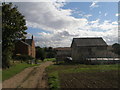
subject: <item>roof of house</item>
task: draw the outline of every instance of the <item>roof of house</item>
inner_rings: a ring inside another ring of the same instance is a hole
[[[77,47],[78,46],[107,46],[106,42],[100,37],[92,37],[88,38],[89,37],[85,38],[73,38],[73,39],[72,43],[71,48],[74,42],[75,43]]]
[[[32,41],[34,40],[30,39],[25,39],[25,43],[26,43],[30,45],[32,45]]]
[[[26,45],[32,45],[32,39],[25,39],[21,40],[17,40],[15,41],[19,41],[25,44]]]
[[[19,41],[26,45],[30,45],[29,44],[21,40]]]

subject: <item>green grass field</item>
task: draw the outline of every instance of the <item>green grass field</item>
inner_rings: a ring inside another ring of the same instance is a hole
[[[46,70],[48,77],[48,81],[50,88],[54,89],[59,88],[87,88],[91,87],[92,88],[99,88],[104,87],[104,88],[108,87],[115,88],[117,87],[117,79],[119,79],[118,77],[120,66],[119,64],[107,65],[89,65],[79,64],[77,65],[53,65],[49,66]],[[101,83],[106,83],[104,84],[99,84]],[[90,81],[92,82],[87,82]],[[81,81],[83,82],[80,82]],[[93,84],[94,83],[96,84]]]
[[[14,65],[8,69],[4,70],[2,70],[2,81],[3,81],[10,78],[11,77],[20,72],[26,68],[38,65],[36,64],[32,64],[22,63],[18,63]]]

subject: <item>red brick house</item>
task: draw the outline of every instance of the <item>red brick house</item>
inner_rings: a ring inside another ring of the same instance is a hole
[[[35,58],[36,54],[35,51],[36,53],[35,48],[35,43],[33,39],[33,35],[31,39],[27,39],[17,40],[15,44],[15,54],[18,55],[27,55],[31,56]]]

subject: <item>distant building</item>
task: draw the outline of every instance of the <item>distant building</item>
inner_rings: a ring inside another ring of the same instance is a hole
[[[107,46],[108,46],[104,40],[100,37],[97,37],[93,38],[73,38],[72,45],[71,43],[72,55],[71,54],[73,61],[79,62],[83,63],[86,58],[101,57],[106,57]]]
[[[33,35],[31,39],[28,39],[16,40],[15,47],[15,54],[18,55],[27,55],[31,56],[35,58],[36,54],[35,47],[35,43],[33,39]]]
[[[69,47],[58,47],[60,48],[55,48],[56,52],[56,60],[59,61],[64,61],[66,59],[64,58],[71,57],[71,48]]]

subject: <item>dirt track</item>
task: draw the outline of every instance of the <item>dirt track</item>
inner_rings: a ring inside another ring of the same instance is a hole
[[[9,79],[4,81],[2,85],[2,88],[48,88],[46,77],[45,68],[50,65],[54,63],[50,61],[46,62],[41,64],[41,65],[33,67],[27,68],[18,74],[13,77]]]

